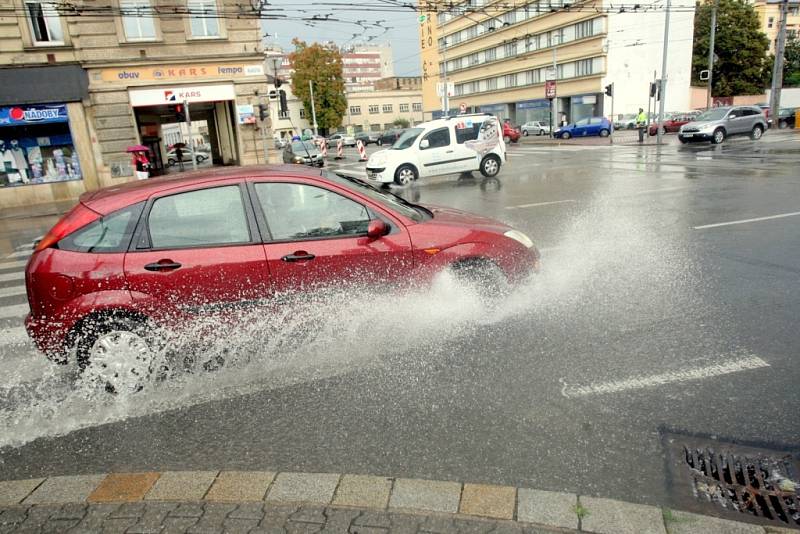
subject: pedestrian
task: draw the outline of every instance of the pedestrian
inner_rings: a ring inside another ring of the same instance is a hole
[[[132,162],[135,169],[135,174],[138,180],[145,179],[149,178],[149,173],[150,163],[146,153],[142,152],[135,152],[133,156],[133,160]]]
[[[184,171],[183,154],[182,146],[180,144],[176,146],[176,150],[175,152],[180,171]]]
[[[648,117],[643,108],[639,108],[639,112],[636,118],[637,127],[639,132],[639,143],[644,143],[644,136],[648,121]]]

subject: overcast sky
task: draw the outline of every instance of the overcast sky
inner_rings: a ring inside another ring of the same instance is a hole
[[[292,51],[291,41],[295,36],[309,42],[330,40],[342,45],[366,41],[368,37],[376,36],[369,44],[387,42],[391,44],[393,49],[395,76],[415,76],[420,74],[421,70],[419,55],[419,45],[417,15],[413,12],[389,12],[349,11],[347,12],[333,12],[333,17],[353,22],[361,20],[365,29],[355,24],[336,22],[315,22],[313,27],[301,22],[267,20],[263,24],[267,42],[275,42],[275,33],[278,42],[285,50]],[[270,2],[271,6],[289,7],[298,4],[283,0]],[[308,17],[314,14],[323,15],[327,12],[319,7],[309,8]],[[353,34],[359,34],[357,38],[353,38]],[[384,33],[384,27],[390,29]]]

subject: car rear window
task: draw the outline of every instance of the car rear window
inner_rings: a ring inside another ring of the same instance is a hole
[[[145,203],[141,202],[111,213],[76,231],[60,240],[56,245],[58,249],[76,252],[95,253],[109,253],[126,251],[128,247],[143,207]]]

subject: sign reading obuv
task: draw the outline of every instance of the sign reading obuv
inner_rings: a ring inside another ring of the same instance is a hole
[[[31,105],[0,107],[0,126],[9,126],[64,122],[68,121],[66,105],[62,104],[56,105]]]
[[[206,79],[210,78],[225,79],[254,76],[263,76],[265,72],[262,64],[211,64],[209,65],[166,65],[154,67],[103,69],[92,74],[92,79],[96,81],[126,83],[141,81],[161,81],[172,82],[180,80]]]

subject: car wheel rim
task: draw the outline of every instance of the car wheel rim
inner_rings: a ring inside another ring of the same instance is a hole
[[[716,132],[714,137],[716,142],[720,144],[723,140],[724,135],[721,131],[717,131],[719,132]]]
[[[412,171],[409,169],[402,169],[399,173],[399,177],[401,184],[405,185],[410,183],[412,181],[414,176]]]
[[[505,143],[509,143],[510,141],[510,137],[508,136],[504,136],[504,138],[503,138]]]
[[[113,388],[116,393],[126,392],[130,393],[138,391],[143,387],[149,373],[152,357],[150,349],[145,340],[139,335],[132,332],[122,330],[105,333],[96,339],[88,354],[89,364],[84,373],[86,379],[95,384]]]
[[[762,133],[761,129],[759,128],[755,128],[753,132],[753,136],[755,139],[759,139],[761,137]]]
[[[488,159],[484,164],[484,169],[487,175],[492,176],[498,172],[498,165],[495,159]]]

